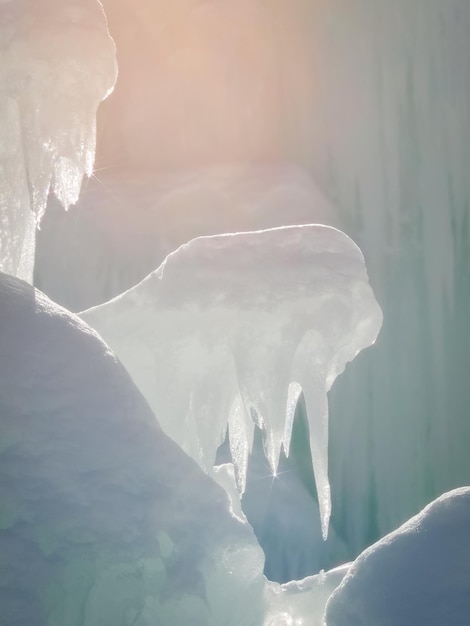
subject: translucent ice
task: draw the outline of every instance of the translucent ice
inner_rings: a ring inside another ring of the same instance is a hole
[[[277,468],[281,446],[289,453],[292,408],[302,388],[308,413],[313,464],[319,500],[323,537],[327,535],[330,512],[330,494],[327,471],[328,425],[327,393],[336,377],[359,351],[374,342],[382,322],[382,314],[370,287],[362,253],[352,240],[334,228],[316,225],[306,225],[243,233],[197,238],[170,254],[159,268],[131,290],[105,304],[85,312],[82,317],[99,331],[116,352],[153,408],[165,432],[207,471],[211,472],[217,449],[229,427],[232,454],[240,493],[244,491],[248,453],[251,446],[254,420],[263,430],[265,452],[274,475]]]
[[[291,224],[321,223],[338,227],[333,206],[325,197],[308,172],[290,163],[277,162],[273,163],[226,164],[166,171],[114,169],[99,171],[84,185],[79,201],[72,211],[64,212],[57,201],[52,197],[37,237],[35,284],[53,299],[75,312],[103,303],[131,288],[161,264],[167,255],[183,244],[199,236],[266,229]],[[62,260],[59,267],[56,260],[59,256]]]
[[[57,1],[16,0],[0,3],[0,127],[2,134],[0,153],[0,269],[31,281],[34,260],[35,227],[44,212],[49,192],[53,192],[65,208],[77,201],[83,176],[91,174],[94,159],[96,134],[95,119],[98,103],[112,91],[116,77],[116,66],[114,45],[108,33],[101,4],[94,0],[83,2],[77,0]]]

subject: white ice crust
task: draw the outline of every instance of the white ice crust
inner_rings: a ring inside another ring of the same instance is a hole
[[[117,74],[114,43],[109,35],[101,4],[95,0],[50,0],[39,2],[35,0],[18,0],[0,3],[0,124],[1,131],[0,154],[0,270],[32,282],[35,241],[35,228],[45,209],[49,191],[53,192],[65,208],[77,201],[83,176],[91,175],[95,152],[96,129],[95,118],[98,105],[112,90]]]
[[[152,407],[164,431],[206,470],[211,474],[218,448],[229,428],[231,449],[239,491],[244,492],[248,457],[252,444],[254,422],[263,429],[265,453],[275,475],[282,445],[288,455],[295,403],[300,392],[304,394],[308,414],[313,465],[319,500],[323,537],[327,536],[331,505],[327,468],[328,432],[328,410],[327,393],[336,378],[359,351],[373,343],[381,326],[382,314],[369,283],[362,253],[350,238],[335,228],[317,225],[304,225],[277,228],[268,230],[197,238],[170,254],[159,268],[135,287],[107,303],[84,312],[81,316],[101,334],[117,354]]]

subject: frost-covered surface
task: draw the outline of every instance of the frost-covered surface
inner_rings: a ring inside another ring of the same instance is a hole
[[[44,213],[49,192],[53,192],[66,209],[77,201],[83,176],[91,174],[94,160],[96,135],[96,113],[98,105],[112,90],[116,77],[115,47],[108,32],[101,4],[96,0],[14,0],[0,3],[0,127],[1,131],[0,154],[0,270],[33,281],[35,226]]]
[[[395,531],[385,537],[362,553],[353,564],[339,587],[332,595],[327,605],[326,616],[327,626],[393,626],[401,625],[452,626],[463,626],[469,623],[470,611],[470,487],[462,487],[443,495]]]
[[[114,169],[99,171],[84,185],[78,204],[65,214],[57,201],[51,198],[37,241],[35,284],[55,300],[73,311],[79,311],[104,302],[132,287],[161,264],[168,254],[195,237],[222,233],[257,230],[292,224],[319,223],[337,226],[334,210],[307,172],[292,164],[280,162],[268,164],[227,164],[210,167],[164,171]],[[56,261],[58,256],[62,260],[59,267]]]
[[[252,445],[254,421],[263,429],[265,452],[274,474],[277,469],[281,445],[288,455],[295,408],[300,391],[304,394],[310,429],[310,442],[324,538],[327,534],[330,512],[330,495],[327,471],[328,459],[328,410],[327,393],[336,377],[357,353],[374,342],[382,322],[382,314],[369,284],[363,257],[358,247],[342,232],[326,226],[306,225],[243,233],[197,238],[170,254],[159,268],[135,287],[112,301],[83,313],[83,318],[99,331],[116,352],[158,416],[163,429],[207,471],[211,470],[228,425],[231,449],[240,493],[245,489],[248,456]]]

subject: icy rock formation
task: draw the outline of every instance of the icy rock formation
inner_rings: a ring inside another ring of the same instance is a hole
[[[2,133],[0,152],[0,270],[32,281],[34,263],[35,229],[45,209],[49,191],[53,192],[65,208],[77,201],[83,176],[91,174],[95,155],[96,126],[95,121],[98,103],[110,93],[115,83],[117,71],[114,44],[109,35],[101,4],[95,0],[14,0],[0,3],[0,126]]]
[[[326,226],[304,225],[245,233],[197,238],[170,254],[159,268],[131,290],[105,304],[83,313],[83,318],[99,331],[116,352],[157,415],[164,431],[208,472],[212,470],[218,448],[229,428],[231,451],[240,492],[245,490],[247,461],[252,444],[254,421],[263,429],[264,447],[272,472],[276,474],[281,445],[288,455],[295,408],[299,395],[303,391],[309,420],[311,450],[321,517],[323,538],[327,536],[330,511],[330,495],[327,471],[328,457],[328,414],[327,393],[336,377],[357,353],[374,342],[382,322],[382,314],[370,287],[362,253],[344,233]]]
[[[0,591],[1,623],[7,626],[102,626],[209,625],[258,626],[263,622],[264,603],[263,555],[249,526],[230,515],[226,494],[160,430],[157,420],[117,359],[89,327],[22,281],[0,274]]]
[[[352,565],[341,584],[328,601],[326,612],[326,626],[395,626],[401,624],[436,626],[463,626],[469,622],[470,610],[470,487],[464,487],[444,494],[399,528],[363,552]]]

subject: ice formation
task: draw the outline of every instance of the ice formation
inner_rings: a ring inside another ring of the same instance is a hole
[[[109,35],[101,4],[95,0],[70,0],[60,1],[15,0],[0,3],[0,51],[2,59],[0,71],[0,125],[2,132],[0,155],[0,270],[32,281],[34,263],[35,229],[44,212],[49,192],[53,192],[65,208],[77,201],[83,176],[92,174],[95,151],[97,106],[113,89],[117,72],[114,44]]]
[[[129,626],[187,626],[281,626],[297,623],[319,626],[327,597],[342,579],[345,569],[283,586],[268,582],[262,574],[263,554],[249,525],[230,513],[227,495],[161,430],[155,416],[115,356],[91,328],[23,281],[0,273],[0,489],[0,601],[2,624],[41,626]]]
[[[135,287],[107,303],[83,313],[82,317],[96,329],[116,352],[157,415],[164,431],[207,471],[211,470],[228,425],[231,449],[240,493],[245,489],[247,462],[252,443],[254,421],[263,429],[265,453],[275,476],[282,445],[288,455],[295,407],[299,394],[303,392],[309,417],[310,441],[322,523],[322,534],[326,538],[330,513],[330,495],[327,471],[328,428],[327,393],[336,377],[359,351],[374,342],[382,322],[382,315],[369,284],[362,254],[357,246],[342,232],[327,226],[303,225],[260,231],[197,238],[170,254],[159,268]]]
[[[353,564],[338,588],[329,599],[326,612],[326,622],[328,626],[385,626],[401,624],[435,626],[462,626],[469,621],[470,609],[470,487],[464,487],[446,493],[427,506],[424,510],[362,553]]]

